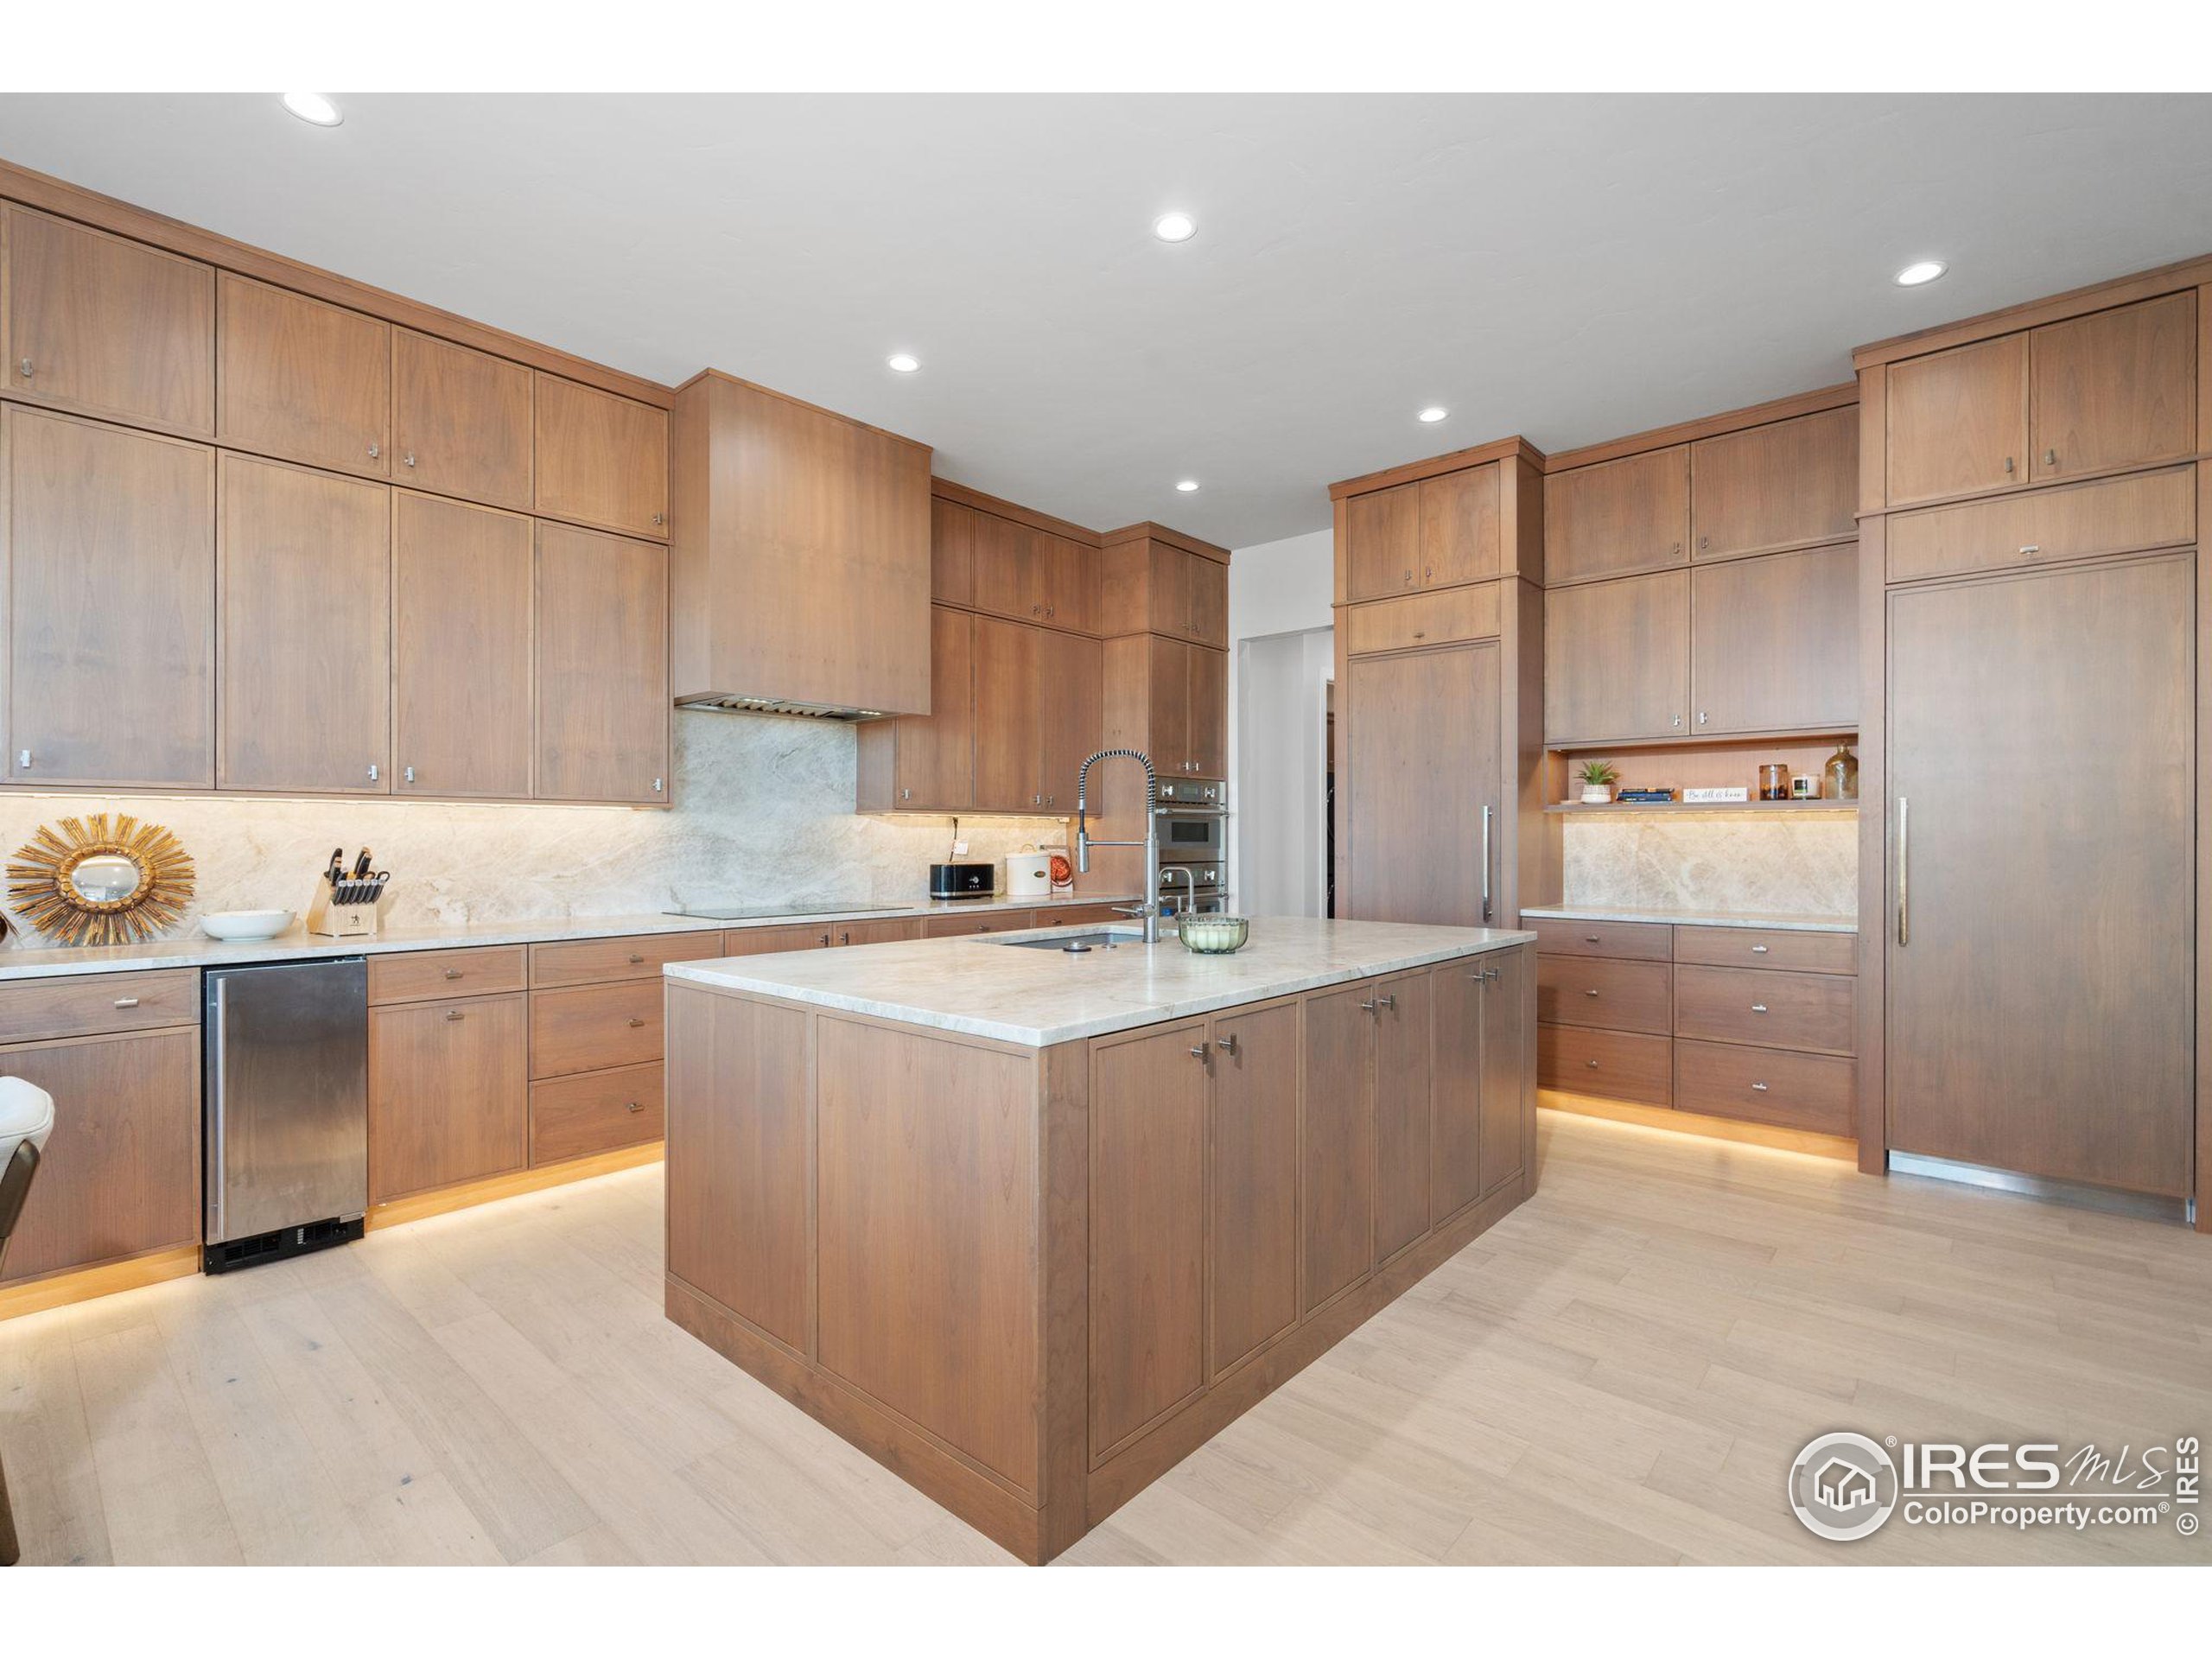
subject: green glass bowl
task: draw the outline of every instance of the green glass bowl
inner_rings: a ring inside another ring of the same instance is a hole
[[[1248,918],[1213,914],[1196,914],[1182,917],[1179,925],[1181,940],[1186,949],[1196,954],[1231,954],[1243,947],[1249,938],[1249,925]]]

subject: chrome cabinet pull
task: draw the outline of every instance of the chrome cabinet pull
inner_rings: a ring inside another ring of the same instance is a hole
[[[2015,458],[2009,455],[2005,458],[2004,464],[2004,471],[2008,476],[2015,474]]]
[[[2047,448],[2044,459],[2046,466],[2056,466],[2058,458],[2055,448]]]
[[[2040,553],[2040,545],[2032,543],[2021,546],[2019,550],[2019,556],[2025,558],[2033,556]]]
[[[1596,988],[1586,989],[1585,995],[1586,998],[1595,999],[1599,997],[1600,992]]]
[[[1503,969],[1493,967],[1484,969],[1481,977],[1487,982],[1496,982],[1503,979]]]
[[[415,769],[411,766],[404,766],[404,781],[412,785],[416,780]]]
[[[1207,1056],[1208,1051],[1204,1042],[1190,1048],[1188,1052],[1192,1056],[1199,1059],[1204,1062]]]
[[[367,767],[366,772],[367,780],[372,782],[379,781],[379,766],[376,763],[371,763]]]
[[[642,1017],[632,1016],[628,1020],[628,1024],[631,1028],[639,1028],[644,1027],[646,1023],[645,1020]]]
[[[1491,875],[1492,856],[1492,833],[1494,808],[1486,803],[1482,810],[1482,918],[1486,924],[1493,914]]]
[[[1902,947],[1910,944],[1909,853],[1909,800],[1902,796],[1898,798],[1897,872],[1897,943]]]
[[[640,953],[632,952],[627,954],[627,960],[629,963],[634,965],[642,963],[644,958]]]
[[[1395,995],[1386,995],[1376,997],[1376,1004],[1382,1008],[1394,1009],[1395,1005]]]
[[[140,1005],[140,1000],[137,996],[114,999],[113,1007],[118,1009],[135,1008]]]
[[[1751,1006],[1751,1012],[1764,1014],[1770,1011],[1766,1004],[1761,1003],[1755,1003]]]
[[[1706,725],[1708,721],[1708,715],[1707,711],[1700,710],[1697,715],[1697,723],[1700,726]]]
[[[1770,947],[1763,943],[1750,947],[1753,954],[1764,954],[1769,952]]]
[[[1377,1006],[1376,1001],[1371,999],[1362,1001],[1359,1005],[1362,1011],[1374,1013]]]
[[[380,457],[380,443],[372,441],[367,447],[367,454],[369,458],[375,459]]]
[[[626,1102],[625,1108],[626,1111],[632,1114],[637,1114],[642,1112],[643,1107],[641,1103],[634,1101]]]
[[[1601,944],[1600,936],[1592,935],[1585,935],[1584,943],[1595,945]]]
[[[34,378],[35,371],[33,359],[27,356],[21,359],[19,366],[22,378],[29,379]]]
[[[1589,1069],[1599,1069],[1599,1061],[1594,1058],[1587,1060],[1586,1065]]]
[[[652,784],[652,792],[658,794],[663,791],[663,779],[656,776]]]
[[[403,454],[403,464],[411,469],[416,467],[416,456],[413,451],[410,450]]]
[[[652,517],[652,522],[656,527],[665,525],[665,514],[662,512],[656,512]]]
[[[443,970],[443,977],[448,981],[455,981],[464,976],[465,970],[448,967]]]
[[[1218,1050],[1233,1057],[1238,1054],[1238,1039],[1236,1034],[1232,1034],[1217,1039],[1216,1046]]]
[[[1754,1081],[1751,1086],[1754,1091],[1765,1092],[1769,1090],[1769,1084],[1763,1081]]]
[[[445,1013],[445,1020],[449,1022],[455,1022],[462,1020],[465,1017],[464,1012],[460,1010],[449,1009]]]
[[[26,748],[19,751],[18,765],[21,769],[27,770],[31,769],[33,763],[33,757],[31,749]]]

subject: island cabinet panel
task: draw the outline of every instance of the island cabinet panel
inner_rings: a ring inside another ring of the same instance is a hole
[[[1305,1005],[1305,1090],[1300,1135],[1302,1266],[1301,1312],[1309,1313],[1365,1275],[1372,1265],[1376,1200],[1376,1031],[1373,985],[1364,982],[1306,998]]]
[[[1033,1056],[820,1015],[817,1033],[818,1294],[818,1357],[823,1367],[1023,1491],[1035,1493],[1039,1474],[1036,1064]],[[1173,1185],[1173,1169],[1147,1166],[1141,1174],[1155,1197],[1128,1193],[1127,1223],[1171,1221],[1156,1193]],[[1179,1104],[1155,1095],[1145,1103],[1179,1122]],[[1198,1173],[1203,1110],[1185,1167]],[[1092,1215],[1116,1208],[1093,1179]],[[1173,1252],[1173,1235],[1147,1234],[1149,1249]],[[1093,1234],[1093,1250],[1112,1259],[1113,1243]],[[1195,1291],[1197,1249],[1187,1268]],[[1194,1312],[1190,1363],[1197,1363]],[[1202,1214],[1202,1187],[1189,1207]]]
[[[1535,1190],[1536,1057],[1535,988],[1537,958],[1533,950],[1525,947],[1484,955],[1473,963],[1447,963],[1432,971],[1440,979],[1456,969],[1481,975],[1478,1175],[1482,1196],[1490,1197],[1516,1176],[1522,1177],[1523,1195]],[[1439,1058],[1440,1088],[1445,1079],[1444,1061]]]
[[[1375,988],[1377,1075],[1376,1090],[1377,1176],[1374,1255],[1379,1263],[1428,1232],[1432,1221],[1433,1109],[1432,1095],[1432,987],[1427,973],[1386,979]]]
[[[1217,1378],[1297,1319],[1300,1058],[1300,1016],[1296,1002],[1284,1002],[1217,1018],[1212,1023],[1212,1091],[1209,1136],[1210,1229],[1207,1247],[1209,1379]]]
[[[811,1192],[810,1015],[794,1008],[671,984],[668,988],[666,1081],[668,1272],[796,1353],[811,1353],[814,1251]]]
[[[523,1168],[528,1160],[527,1001],[520,993],[372,1008],[370,1015],[369,1077],[370,1197],[372,1203]]]
[[[1198,1390],[1207,1380],[1204,1309],[1207,1199],[1205,1157],[1209,1102],[1208,1030],[1205,1022],[1194,1020],[1094,1045],[1090,1094],[1090,1443],[1094,1465],[1135,1433]]]

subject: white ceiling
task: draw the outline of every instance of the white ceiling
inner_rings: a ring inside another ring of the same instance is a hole
[[[1853,345],[2212,249],[2212,97],[471,97],[340,94],[344,124],[313,130],[264,95],[0,97],[0,156],[668,383],[711,365],[932,443],[940,474],[1097,528],[1153,518],[1237,547],[1325,525],[1329,481],[1517,431],[1551,451],[1844,379]],[[1923,255],[1949,260],[1952,274],[1922,290],[1896,289],[1890,274]],[[1200,233],[1180,247],[1155,241],[1149,223],[1170,206],[1195,213]],[[924,372],[899,378],[882,365],[891,350],[916,352]],[[1440,426],[1414,423],[1426,403],[1452,409]]]

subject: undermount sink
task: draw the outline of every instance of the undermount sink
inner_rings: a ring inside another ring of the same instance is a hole
[[[1141,928],[1117,928],[1052,934],[1041,937],[1005,938],[990,942],[1004,945],[1077,954],[1143,942]]]

